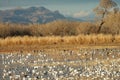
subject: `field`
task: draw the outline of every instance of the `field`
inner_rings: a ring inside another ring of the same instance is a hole
[[[4,39],[2,37],[0,40],[0,80],[51,80],[119,80],[120,74],[120,46],[119,48],[120,42],[119,40],[120,36],[118,35],[106,35],[101,34],[97,35],[84,35],[74,36],[54,37],[56,36],[48,37],[31,37],[27,36],[21,37],[8,37]]]
[[[95,22],[94,23],[88,22],[82,22],[62,21],[55,21],[50,23],[44,24],[30,24],[26,25],[22,24],[4,23],[0,23],[0,80],[119,80],[120,76],[120,34],[119,19],[120,13],[116,13],[118,14],[113,14],[105,18],[105,21],[107,21],[103,26],[103,27],[100,32],[96,32],[97,28],[98,30],[99,23]],[[115,23],[110,21],[114,19]]]
[[[120,35],[107,35],[101,34],[95,35],[96,34],[92,35],[86,35],[70,36],[63,36],[65,37],[56,36],[40,37],[32,37],[28,36],[20,37],[8,37],[4,39],[2,37],[0,40],[0,52],[9,51],[13,51],[28,50],[44,49],[59,48],[64,48],[62,49],[66,48],[64,49],[69,48],[86,47],[90,46],[89,47],[93,46],[91,47],[98,46],[110,46],[110,47],[114,46],[119,47],[120,45]]]
[[[8,52],[4,52],[0,54],[0,59],[1,63],[0,68],[0,76],[1,80],[21,80],[25,79],[30,80],[105,80],[119,80],[120,74],[120,48],[101,48],[97,49],[89,48],[81,48],[77,49],[50,49],[40,50],[26,51]]]
[[[0,80],[120,80],[120,29],[119,20],[120,12],[116,13],[112,13],[104,18],[104,21],[106,21],[102,26],[101,30],[99,32],[98,30],[100,23],[99,21],[93,22],[85,22],[63,21],[56,21],[44,24],[29,24],[25,25],[25,24],[4,23],[0,23]]]

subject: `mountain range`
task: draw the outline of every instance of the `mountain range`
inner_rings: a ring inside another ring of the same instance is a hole
[[[50,22],[56,20],[66,19],[67,18],[58,11],[49,11],[51,10],[44,8],[46,7],[31,7],[29,8],[25,8],[27,9],[22,8],[6,10],[0,10],[0,22],[4,22],[19,23],[24,23],[22,24],[31,23],[45,23]]]

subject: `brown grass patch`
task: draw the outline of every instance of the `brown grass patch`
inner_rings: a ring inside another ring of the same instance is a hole
[[[57,36],[41,37],[31,37],[27,36],[21,37],[8,37],[4,39],[1,38],[0,41],[0,47],[7,46],[18,46],[23,45],[27,46],[42,45],[107,45],[111,44],[115,45],[119,45],[120,41],[120,35],[114,35],[116,36],[112,35],[106,35],[101,34],[97,35],[85,35],[71,36],[67,36],[63,37]]]

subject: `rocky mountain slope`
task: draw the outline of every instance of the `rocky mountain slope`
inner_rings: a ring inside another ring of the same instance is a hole
[[[5,22],[20,23],[25,23],[23,24],[30,23],[45,23],[50,22],[55,20],[64,19],[66,18],[61,14],[60,15],[59,11],[51,11],[47,9],[44,7],[31,7],[29,8],[25,8],[27,9],[21,8],[17,9],[3,10],[0,11],[0,22]]]

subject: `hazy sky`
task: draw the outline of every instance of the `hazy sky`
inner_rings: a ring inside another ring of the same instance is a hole
[[[63,14],[66,15],[70,15],[74,17],[82,17],[87,16],[91,14],[93,8],[96,7],[96,6],[99,2],[99,0],[0,0],[0,9],[7,9],[19,7],[24,7],[39,6],[43,6],[53,11],[58,10]],[[120,0],[115,0],[118,4],[119,6],[120,4]]]

